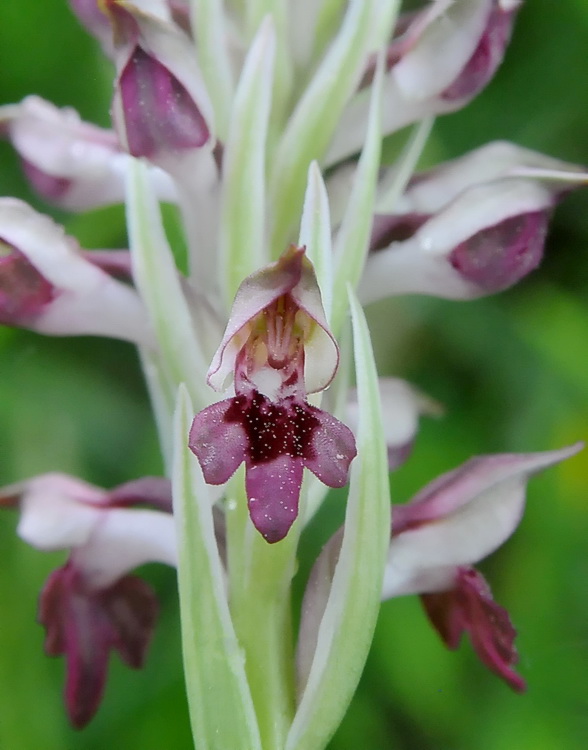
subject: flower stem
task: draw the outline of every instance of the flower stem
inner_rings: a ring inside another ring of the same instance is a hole
[[[238,473],[230,488],[226,509],[230,607],[236,634],[245,656],[245,668],[257,717],[264,750],[279,750],[284,747],[286,736],[294,714],[295,702],[294,661],[291,614],[290,584],[295,571],[295,555],[298,538],[298,523],[294,524],[285,540],[273,545],[268,544],[254,528],[249,519],[242,473]]]

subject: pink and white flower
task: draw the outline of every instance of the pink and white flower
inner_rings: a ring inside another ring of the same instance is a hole
[[[224,484],[244,461],[246,466],[246,488],[251,521],[269,543],[277,542],[287,534],[298,513],[298,504],[304,466],[330,487],[341,487],[346,483],[349,465],[356,453],[353,435],[347,427],[329,414],[307,402],[307,394],[324,390],[335,376],[339,357],[337,344],[328,329],[314,272],[302,249],[291,246],[277,262],[247,278],[238,290],[224,337],[213,359],[208,375],[208,383],[217,390],[222,389],[229,374],[233,371],[235,396],[213,404],[196,415],[190,433],[190,447],[200,462],[206,481],[210,484]]]
[[[155,561],[176,566],[175,528],[171,512],[171,489],[168,480],[148,477],[128,483],[108,492],[64,474],[46,474],[0,490],[0,506],[20,508],[19,536],[32,546],[44,551],[68,550],[68,561],[49,576],[41,593],[39,603],[39,620],[46,630],[45,650],[50,656],[65,655],[67,668],[65,702],[70,720],[77,729],[88,723],[98,709],[105,688],[110,650],[116,650],[127,665],[136,669],[143,666],[157,617],[158,605],[155,594],[146,582],[127,573],[146,562]],[[132,508],[137,504],[154,506],[157,510]]]

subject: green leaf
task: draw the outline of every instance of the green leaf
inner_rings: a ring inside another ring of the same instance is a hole
[[[203,478],[197,461],[188,448],[188,437],[193,411],[186,389],[181,388],[175,418],[173,493],[179,552],[178,572],[183,652],[186,684],[195,746],[200,750],[262,750],[252,701],[245,673],[244,660],[231,620],[225,588],[224,572],[215,536],[210,494]]]
[[[357,437],[358,455],[352,465],[350,488],[342,544],[325,610],[319,628],[316,648],[306,686],[286,743],[286,750],[322,750],[343,717],[359,681],[372,639],[380,603],[382,581],[390,537],[390,501],[386,451],[376,369],[367,326],[361,307],[349,290],[354,338],[354,349],[360,418]]]
[[[397,202],[405,190],[415,170],[433,126],[435,117],[429,117],[420,121],[412,130],[408,140],[401,154],[388,174],[388,179],[384,180],[378,188],[379,195],[376,206],[376,213],[391,213],[395,210]]]
[[[234,84],[227,41],[229,34],[222,0],[191,0],[191,18],[196,40],[196,51],[215,113],[215,129],[217,138],[222,142],[226,140],[229,127],[230,110],[234,92]]]
[[[207,364],[203,357],[192,324],[191,313],[183,293],[178,272],[164,232],[158,203],[150,185],[146,165],[134,159],[130,165],[127,189],[127,220],[133,267],[133,277],[143,300],[148,309],[159,345],[159,351],[152,354],[160,357],[159,364],[161,376],[175,387],[184,382],[200,409],[211,400],[205,386]]]
[[[340,333],[347,311],[347,302],[345,290],[348,283],[355,289],[360,280],[368,250],[374,211],[374,203],[381,151],[381,124],[383,71],[383,58],[379,58],[372,90],[365,142],[354,178],[353,185],[342,223],[336,237],[334,250],[335,262],[335,276],[333,292],[333,311],[331,325],[336,336]]]
[[[303,93],[279,143],[274,161],[272,182],[276,208],[271,243],[272,251],[277,257],[283,250],[296,217],[300,210],[305,187],[308,164],[314,159],[321,160],[338,123],[342,110],[357,86],[368,54],[378,46],[374,44],[374,38],[382,35],[381,20],[389,15],[390,0],[384,3],[373,0],[351,0],[345,18],[338,34],[331,45],[307,88]]]
[[[246,59],[231,114],[231,123],[224,157],[223,176],[224,192],[222,197],[221,220],[221,262],[225,301],[229,307],[240,284],[246,276],[266,264],[268,260],[265,239],[265,213],[266,207],[265,172],[268,124],[270,115],[275,47],[275,34],[270,18],[262,24]]]
[[[317,162],[312,162],[308,171],[308,179],[305,197],[298,245],[306,247],[307,255],[314,265],[317,278],[327,319],[330,320],[333,290],[331,223],[328,197],[325,185]]]

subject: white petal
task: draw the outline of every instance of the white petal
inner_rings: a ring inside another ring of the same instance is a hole
[[[531,474],[568,458],[582,448],[582,443],[561,450],[534,454],[520,454],[488,456],[473,459],[458,469],[440,477],[424,489],[411,503],[401,508],[394,520],[399,527],[407,523],[407,530],[400,529],[391,541],[383,589],[383,598],[410,593],[426,593],[447,588],[456,567],[474,564],[498,548],[514,531],[520,521],[524,507],[527,481]]]
[[[102,512],[99,522],[95,525],[87,543],[77,549],[74,556],[76,565],[83,569],[84,575],[92,587],[103,588],[140,565],[149,562],[161,562],[175,567],[177,561],[175,529],[173,515],[157,511],[129,509],[109,509]]]

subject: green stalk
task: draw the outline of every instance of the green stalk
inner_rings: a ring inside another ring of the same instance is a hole
[[[292,632],[290,587],[296,564],[296,553],[300,523],[296,522],[285,539],[276,544],[268,544],[253,527],[249,518],[242,471],[231,484],[227,498],[226,511],[230,608],[237,638],[245,656],[245,669],[258,722],[263,750],[282,750],[295,711],[294,653]]]

